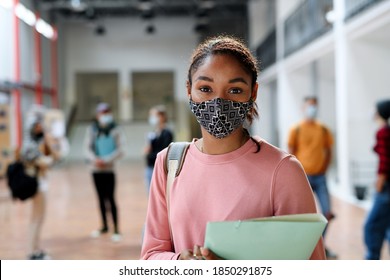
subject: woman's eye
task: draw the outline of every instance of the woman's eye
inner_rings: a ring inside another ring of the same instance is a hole
[[[212,91],[211,90],[209,87],[201,87],[198,89],[202,92],[208,93]]]
[[[229,93],[234,94],[239,94],[243,92],[241,89],[237,88],[232,88],[234,89],[230,89],[229,92]]]

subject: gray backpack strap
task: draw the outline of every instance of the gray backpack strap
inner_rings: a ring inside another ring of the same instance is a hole
[[[168,147],[167,155],[165,161],[165,170],[167,174],[166,195],[166,202],[169,227],[173,252],[174,250],[173,238],[170,220],[170,191],[175,177],[179,175],[183,165],[186,154],[190,144],[189,142],[172,142]]]
[[[175,176],[173,177],[177,177],[180,174],[184,161],[186,154],[190,144],[190,142],[172,142],[168,147],[167,155],[165,161],[165,171],[168,175],[170,171],[169,164],[170,161],[177,161],[177,168],[175,168]]]

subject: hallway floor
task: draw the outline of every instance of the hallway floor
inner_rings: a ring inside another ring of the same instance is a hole
[[[118,166],[116,195],[117,199],[122,240],[116,243],[111,242],[111,233],[94,239],[90,237],[90,232],[100,227],[97,200],[88,167],[82,162],[64,163],[51,171],[48,198],[47,213],[42,235],[42,245],[49,253],[53,259],[66,260],[79,260],[138,259],[140,254],[142,230],[146,212],[147,200],[143,179],[143,162],[135,162],[127,161]],[[353,260],[362,259],[364,255],[364,245],[362,241],[362,229],[366,211],[362,209],[332,197],[336,218],[329,227],[326,242],[329,248],[338,255],[338,259],[347,260]],[[1,224],[0,237],[0,259],[25,259],[27,250],[27,235],[30,212],[30,203],[12,202],[8,197],[8,190],[3,179],[0,182],[0,220]],[[389,260],[390,256],[387,243],[383,249],[382,258]]]

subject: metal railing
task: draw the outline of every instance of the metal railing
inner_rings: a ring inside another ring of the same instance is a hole
[[[285,42],[284,55],[285,57],[299,49],[331,29],[332,25],[326,19],[326,14],[333,9],[333,0],[306,0],[284,21],[284,38]]]
[[[374,5],[380,2],[385,1],[383,0],[345,0],[345,20],[348,20],[353,17],[357,15]]]
[[[275,28],[271,30],[271,31],[262,42],[256,49],[256,56],[259,62],[260,68],[260,70],[263,70],[270,66],[276,62],[276,28]]]

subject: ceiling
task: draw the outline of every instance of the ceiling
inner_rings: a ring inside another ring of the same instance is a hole
[[[41,13],[47,15],[50,22],[54,23],[60,21],[83,20],[96,22],[102,19],[115,18],[140,18],[153,23],[146,32],[149,33],[154,33],[153,19],[164,17],[191,17],[195,19],[194,31],[199,33],[203,37],[212,35],[218,33],[226,33],[236,35],[244,39],[248,37],[248,4],[249,0],[34,0],[36,6]],[[103,29],[101,33],[105,33]]]
[[[98,18],[138,17],[146,19],[151,19],[155,17],[177,17],[182,16],[209,17],[228,18],[233,16],[242,11],[247,9],[248,0],[35,0],[36,4],[41,11],[48,12],[52,18],[56,18],[69,19],[73,18],[90,20]]]

